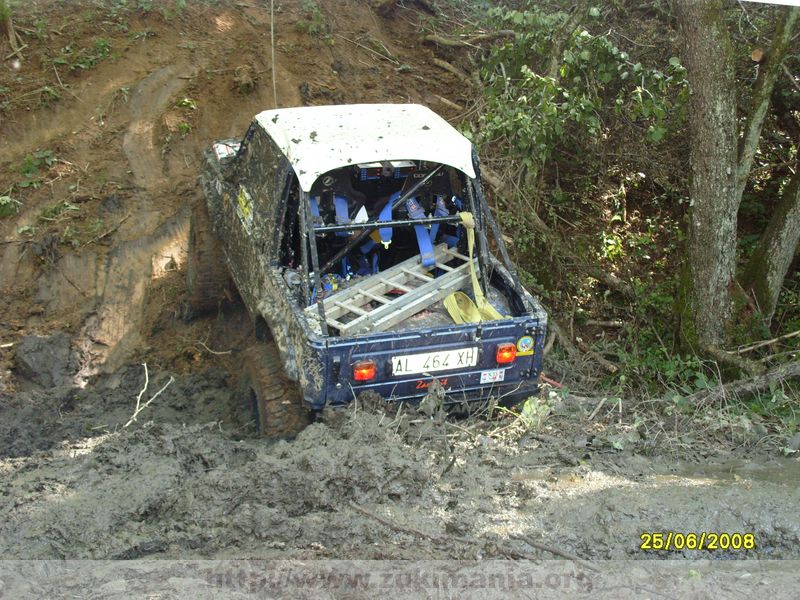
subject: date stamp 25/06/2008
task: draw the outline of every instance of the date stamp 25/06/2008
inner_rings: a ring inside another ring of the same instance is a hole
[[[678,551],[685,550],[728,551],[732,550],[737,551],[753,550],[757,547],[754,533],[726,532],[686,532],[665,531],[663,532],[643,532],[640,536],[640,549],[646,551]]]

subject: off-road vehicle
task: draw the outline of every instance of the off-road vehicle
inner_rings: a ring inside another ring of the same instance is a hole
[[[362,392],[371,391],[390,401],[416,402],[436,389],[444,405],[494,399],[519,400],[536,393],[547,317],[539,303],[520,284],[483,193],[477,157],[471,142],[430,109],[419,105],[370,104],[287,108],[260,112],[242,138],[217,141],[207,150],[200,180],[207,202],[193,211],[189,244],[188,305],[194,313],[217,307],[231,278],[253,320],[258,343],[243,353],[243,388],[252,400],[260,430],[270,436],[291,436],[302,427],[309,411],[347,403]]]

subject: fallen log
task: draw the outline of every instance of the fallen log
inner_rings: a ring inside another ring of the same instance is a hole
[[[750,396],[770,389],[772,385],[787,380],[800,379],[800,362],[790,362],[769,370],[762,374],[750,378],[733,381],[708,390],[697,392],[685,398],[689,403],[711,404],[723,399]]]

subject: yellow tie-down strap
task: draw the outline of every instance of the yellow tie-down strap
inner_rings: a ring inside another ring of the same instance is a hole
[[[461,291],[453,292],[444,299],[444,305],[454,322],[458,324],[469,322],[492,321],[507,318],[500,314],[486,299],[480,287],[473,262],[475,231],[475,223],[472,212],[459,212],[462,224],[465,228],[467,233],[470,274],[475,302]]]

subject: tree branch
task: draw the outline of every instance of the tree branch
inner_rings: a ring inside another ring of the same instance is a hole
[[[486,41],[492,41],[499,38],[508,37],[513,38],[517,35],[515,31],[511,30],[500,30],[495,32],[480,34],[464,39],[456,39],[442,36],[435,34],[429,34],[422,37],[422,42],[428,42],[443,46],[460,48],[466,46],[473,46],[478,43]]]
[[[457,67],[443,60],[434,57],[431,60],[432,63],[441,68],[451,73],[465,83],[471,86],[474,85],[474,81],[463,71]]]
[[[758,76],[753,90],[750,113],[744,131],[739,151],[735,197],[740,201],[747,182],[759,141],[763,124],[768,110],[773,89],[788,49],[795,24],[800,16],[800,7],[795,7],[791,9],[785,9],[778,15],[778,22],[772,45],[767,54],[766,59],[760,67]]]
[[[586,274],[600,281],[611,289],[631,299],[635,296],[633,287],[616,276],[597,267],[586,263],[566,249],[566,245],[559,235],[555,232],[534,212],[530,211],[525,214],[534,229],[544,238],[551,250],[574,263],[581,266]],[[481,171],[483,180],[500,196],[511,197],[506,186],[497,175],[484,166]]]
[[[737,354],[743,354],[762,347],[773,344],[779,341],[789,339],[800,335],[800,330],[798,330],[772,339],[759,341],[759,342],[741,348],[737,350]]]

